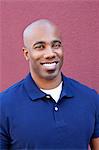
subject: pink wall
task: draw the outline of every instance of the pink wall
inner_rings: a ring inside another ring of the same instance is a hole
[[[80,0],[80,2],[77,0],[21,0],[1,0],[0,2],[1,6],[0,13],[1,18],[0,31],[0,87],[0,91],[8,87],[19,80],[20,80],[27,74],[28,70],[28,66],[23,57],[22,50],[21,50],[23,45],[22,38],[22,32],[25,27],[34,20],[41,18],[46,18],[50,19],[56,23],[59,27],[62,33],[63,38],[64,52],[65,57],[63,69],[62,69],[65,75],[72,77],[95,89],[99,92],[99,1],[91,0]]]

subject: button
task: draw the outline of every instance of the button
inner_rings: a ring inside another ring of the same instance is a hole
[[[58,111],[59,108],[56,106],[55,107],[55,111]]]
[[[46,98],[49,99],[50,99],[50,95],[46,95]]]

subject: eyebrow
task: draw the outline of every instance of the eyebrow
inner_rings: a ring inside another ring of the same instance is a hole
[[[41,41],[37,41],[37,42],[32,45],[34,46],[38,44],[45,44],[47,42]],[[57,42],[61,44],[61,41],[59,40],[54,40],[50,43],[56,43]]]
[[[32,45],[34,46],[38,44],[45,44],[45,42],[41,41],[39,41],[35,43]]]
[[[57,42],[61,44],[61,41],[59,40],[55,40],[50,43],[57,43]]]

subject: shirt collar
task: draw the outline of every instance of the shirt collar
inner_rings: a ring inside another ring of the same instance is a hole
[[[37,86],[35,82],[32,78],[30,72],[26,77],[24,81],[24,87],[28,95],[32,100],[36,100],[42,98],[46,96],[46,94],[40,90],[38,86]],[[73,97],[73,93],[71,89],[69,79],[62,74],[63,85],[62,89],[61,98],[65,96],[66,97]]]
[[[61,98],[64,97],[70,98],[74,96],[74,94],[71,88],[71,84],[69,78],[66,77],[62,74],[63,85],[62,89]]]
[[[29,97],[33,100],[39,99],[43,97],[45,97],[46,94],[45,93],[41,91],[32,78],[31,74],[29,73],[26,77],[24,81],[24,86]]]

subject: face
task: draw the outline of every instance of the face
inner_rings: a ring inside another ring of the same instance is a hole
[[[32,32],[27,42],[28,42],[28,49],[25,49],[24,52],[25,57],[29,62],[30,71],[34,78],[49,80],[51,80],[61,75],[60,69],[61,69],[63,62],[63,52],[62,45],[59,33],[58,32],[54,27],[38,27],[37,29],[33,30],[33,35]]]

